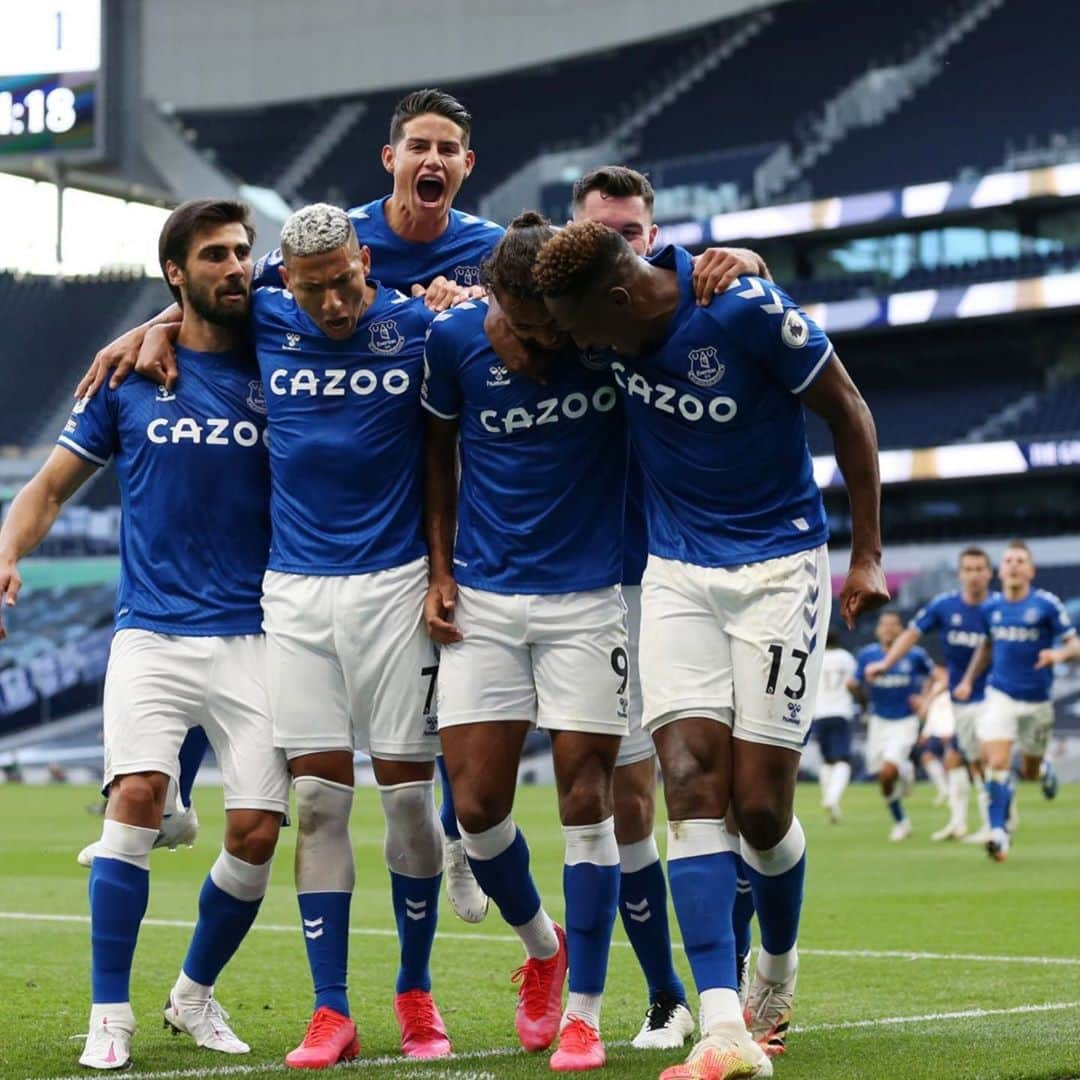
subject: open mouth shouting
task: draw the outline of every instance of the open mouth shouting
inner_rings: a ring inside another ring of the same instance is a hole
[[[437,207],[441,202],[446,186],[444,179],[440,176],[433,174],[421,174],[416,183],[416,191],[418,200],[423,207]]]

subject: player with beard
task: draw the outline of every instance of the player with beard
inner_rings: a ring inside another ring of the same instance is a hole
[[[668,869],[671,891],[701,1001],[702,1038],[686,1062],[663,1073],[665,1080],[771,1075],[770,1055],[784,1052],[798,966],[797,940],[805,871],[805,837],[792,809],[798,764],[813,712],[831,600],[825,512],[805,440],[803,400],[829,422],[852,502],[853,561],[839,602],[846,621],[888,599],[880,561],[879,486],[874,421],[822,332],[774,284],[750,276],[701,307],[694,296],[690,255],[670,246],[642,261],[617,232],[597,222],[572,223],[546,243],[532,270],[555,323],[582,348],[612,348],[618,355],[610,365],[627,407],[632,443],[643,469],[649,556],[642,587],[642,683],[645,725],[657,743],[669,817]],[[748,1038],[738,995],[732,911],[736,889],[736,860],[723,822],[730,802],[734,809],[763,941],[745,1012],[755,1044]]]
[[[63,503],[110,457],[116,456],[124,514],[116,621],[104,693],[106,817],[90,870],[92,1010],[80,1064],[102,1071],[127,1067],[136,1024],[129,993],[132,960],[149,893],[149,863],[184,734],[196,724],[205,727],[222,768],[226,811],[225,843],[201,889],[197,927],[164,1011],[166,1026],[191,1035],[199,1046],[232,1055],[250,1050],[233,1032],[213,994],[214,982],[249,930],[266,891],[281,819],[288,809],[288,777],[283,753],[274,749],[264,681],[265,647],[259,598],[270,543],[268,454],[264,440],[266,418],[258,372],[246,342],[253,232],[245,205],[229,201],[201,200],[182,204],[166,221],[159,244],[162,270],[183,311],[176,344],[188,374],[182,389],[170,394],[140,377],[77,404],[49,460],[16,498],[0,535],[0,590],[11,605],[20,587],[16,563],[45,537]]]
[[[440,311],[455,301],[480,292],[480,268],[505,231],[497,224],[454,209],[452,203],[475,165],[476,153],[469,145],[472,119],[465,107],[449,94],[435,89],[422,89],[406,95],[397,104],[391,118],[388,143],[382,148],[382,162],[393,178],[392,193],[348,212],[360,245],[367,248],[380,285],[412,296],[423,295],[428,307]],[[441,817],[444,834],[447,895],[455,912],[467,922],[479,922],[486,916],[487,902],[469,868],[461,843],[449,785],[441,758],[438,762],[443,782]],[[92,394],[114,366],[113,386],[118,384],[135,365],[149,325],[174,323],[178,313],[172,308],[119,338],[101,352],[76,393]],[[205,737],[195,729],[181,748],[180,792],[183,811],[170,821],[160,843],[172,845],[194,841],[194,811],[188,808],[192,786],[206,749]],[[280,286],[281,248],[260,258],[254,273],[254,286]],[[179,373],[168,348],[156,353],[160,382],[171,389]],[[79,860],[88,865],[90,848],[83,850]]]

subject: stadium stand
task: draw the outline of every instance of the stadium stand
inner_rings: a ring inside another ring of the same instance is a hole
[[[6,380],[0,415],[1,442],[17,447],[38,436],[42,427],[64,396],[70,397],[75,379],[113,330],[118,319],[136,301],[145,281],[141,278],[68,279],[36,276],[20,276],[0,271],[0,308],[4,313],[5,355],[12,356],[19,378]]]
[[[1054,134],[1076,128],[1078,115],[1061,75],[1075,64],[1075,43],[1080,32],[1080,6],[1058,0],[1007,0],[957,46],[938,75],[882,124],[856,131],[826,156],[805,177],[814,195],[828,196],[893,187],[900,175],[907,184],[951,178],[965,170],[987,171],[1003,164],[1009,148],[1032,138],[1049,143]],[[907,10],[906,4],[895,6],[897,12]],[[1011,59],[1003,71],[1003,57]]]
[[[112,633],[112,617],[115,588],[114,582],[24,590],[17,607],[4,614],[13,638],[5,646],[0,664],[0,733],[89,707],[98,702]]]

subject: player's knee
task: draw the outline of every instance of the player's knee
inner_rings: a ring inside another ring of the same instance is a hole
[[[254,865],[263,865],[273,857],[280,830],[281,815],[277,812],[251,810],[242,812],[242,819],[234,821],[231,813],[227,829],[225,847],[230,854],[246,863]]]
[[[593,824],[612,816],[614,812],[612,786],[610,778],[595,770],[583,770],[581,774],[573,778],[570,782],[560,786],[559,797],[560,818],[564,826],[584,825]]]
[[[665,802],[669,818],[673,820],[685,820],[697,818],[723,818],[728,807],[729,780],[714,767],[689,752],[669,755],[663,764]]]
[[[301,835],[316,833],[330,829],[347,830],[353,799],[353,787],[312,776],[300,776],[295,781],[297,808],[297,827]]]
[[[790,829],[793,817],[792,807],[781,805],[777,800],[770,798],[768,792],[756,792],[743,798],[740,804],[736,806],[736,818],[740,835],[757,851],[768,851],[781,842]]]
[[[112,780],[109,791],[110,813],[115,819],[149,827],[156,827],[161,821],[169,781],[166,775],[158,773],[140,773],[122,776]]]
[[[442,871],[443,863],[442,833],[434,802],[433,779],[379,787],[386,825],[384,852],[388,868],[392,871],[409,877],[422,878],[433,877]]]
[[[655,814],[655,796],[653,788],[644,789],[636,785],[621,786],[617,779],[614,794],[614,811],[616,835],[619,843],[632,843],[651,835],[653,830]]]
[[[513,801],[513,791],[506,792],[488,787],[482,787],[470,777],[464,777],[455,787],[455,813],[461,828],[470,833],[477,834],[487,831],[497,825],[508,817],[512,809]]]

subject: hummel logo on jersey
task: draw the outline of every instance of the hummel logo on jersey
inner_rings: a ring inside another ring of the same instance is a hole
[[[1040,614],[1038,608],[1029,608],[1024,613],[1023,617],[1025,622],[1030,624],[1037,623],[1039,620]]]
[[[289,351],[300,351],[300,347],[301,335],[296,333],[286,333],[283,349]]]
[[[494,364],[489,366],[489,373],[492,377],[486,381],[487,388],[509,386],[511,382],[507,368],[500,364]]]
[[[267,407],[264,389],[261,380],[251,380],[248,384],[248,395],[246,401],[248,407],[257,412],[265,415],[267,412]]]
[[[959,626],[962,622],[962,615],[959,613],[954,613],[951,617],[951,623],[955,626]]]
[[[797,349],[804,347],[809,339],[809,328],[805,320],[798,311],[792,308],[785,313],[781,326],[781,336],[784,343],[790,348]]]
[[[692,382],[702,387],[712,386],[722,378],[726,370],[725,365],[717,360],[717,349],[711,345],[703,348],[692,350],[689,355],[690,366],[688,376]]]
[[[370,325],[370,351],[380,355],[394,355],[402,349],[405,343],[405,337],[398,331],[395,320],[384,320]]]
[[[459,265],[454,268],[454,277],[455,281],[458,285],[466,287],[478,285],[481,283],[481,268],[477,265]]]
[[[156,393],[156,402],[167,402],[174,401],[176,397],[175,393],[171,392],[164,386],[158,385]]]

